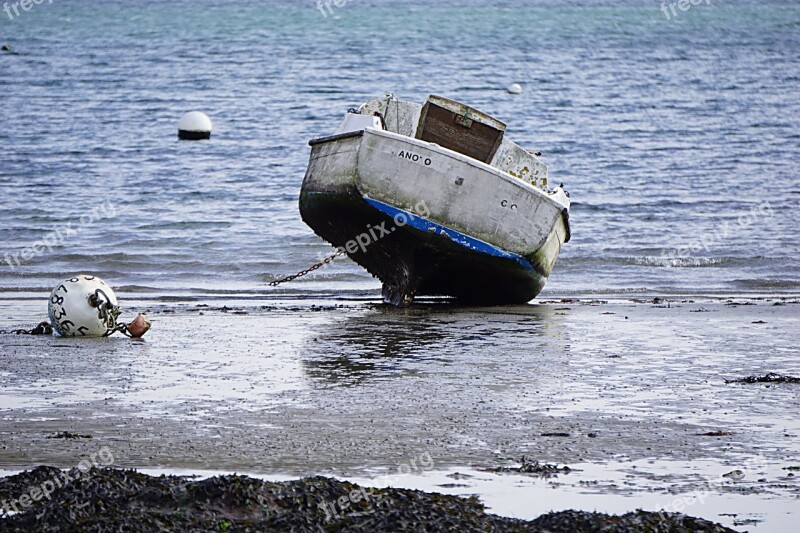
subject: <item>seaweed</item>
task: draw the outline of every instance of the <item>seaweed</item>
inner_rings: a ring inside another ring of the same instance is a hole
[[[62,431],[64,432],[54,434],[45,438],[50,439],[66,439],[70,440],[81,439],[93,439],[92,435],[84,434],[78,434],[72,433],[68,431]]]
[[[520,462],[520,466],[510,467],[498,467],[490,470],[497,473],[510,472],[516,473],[533,474],[545,478],[555,477],[560,474],[569,474],[573,470],[567,466],[560,467],[554,464],[540,463],[535,460],[531,461],[528,457],[523,456]]]
[[[800,378],[778,374],[779,373],[769,373],[763,376],[750,376],[743,378],[729,380],[725,380],[725,384],[736,383],[743,383],[747,384],[760,383],[791,383],[795,384],[800,383]]]
[[[480,500],[405,489],[367,489],[351,483],[323,477],[315,477],[277,483],[236,475],[222,476],[199,480],[175,476],[148,476],[132,470],[92,468],[70,483],[60,487],[44,498],[32,502],[22,511],[0,518],[0,532],[55,531],[124,531],[128,532],[173,531],[406,531],[589,532],[676,531],[727,532],[734,531],[708,521],[679,514],[637,511],[621,516],[572,511],[545,514],[532,522],[487,514]],[[0,480],[0,497],[11,501],[21,493],[58,475],[61,470],[50,467],[39,468]],[[527,468],[548,470],[552,466],[526,462]],[[331,504],[345,500],[351,503],[335,509]],[[353,494],[365,494],[366,498],[354,498]]]

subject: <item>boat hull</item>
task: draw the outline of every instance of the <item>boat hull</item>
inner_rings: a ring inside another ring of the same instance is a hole
[[[383,282],[383,300],[396,305],[408,305],[417,295],[445,295],[478,305],[527,303],[540,292],[550,274],[562,244],[569,238],[567,206],[511,177],[506,178],[487,165],[476,164],[459,154],[425,142],[370,129],[311,142],[312,153],[300,196],[301,217],[319,236],[345,251],[349,257]]]

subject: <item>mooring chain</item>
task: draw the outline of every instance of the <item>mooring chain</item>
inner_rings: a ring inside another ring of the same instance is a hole
[[[30,330],[23,329],[9,330],[0,330],[0,335],[12,334],[21,335],[52,335],[53,331],[51,324],[48,322],[41,322],[34,328]],[[112,329],[110,329],[102,336],[107,337],[117,332],[121,333],[130,338],[134,338],[128,330],[128,325],[124,324],[118,324]]]
[[[0,330],[0,334],[32,335],[49,335],[53,333],[52,327],[49,322],[40,322],[35,328],[28,330],[24,329],[8,330]]]
[[[116,324],[120,311],[119,307],[112,304],[110,298],[99,288],[90,298],[90,306],[98,308],[98,318],[107,326],[107,332],[102,336],[106,337],[118,332],[133,338],[126,324]],[[330,263],[336,258],[346,253],[343,249],[339,248],[335,253],[316,264],[295,274],[270,282],[269,286],[277,286],[304,276]],[[42,322],[30,330],[21,329],[11,330],[0,330],[0,334],[16,334],[37,335],[52,334],[53,330],[50,322]]]
[[[102,337],[107,337],[117,332],[121,333],[129,338],[133,338],[133,337],[128,330],[128,326],[125,324],[117,324],[113,329],[109,329]]]
[[[106,328],[108,332],[103,336],[108,336],[118,329],[116,324],[120,311],[119,306],[112,304],[111,300],[105,292],[101,289],[97,289],[94,294],[90,296],[89,300],[90,306],[98,308],[98,318]]]
[[[268,285],[274,287],[286,282],[292,281],[296,279],[304,276],[332,262],[337,257],[344,254],[345,250],[339,248],[334,254],[326,258],[322,261],[306,269],[302,270],[295,274],[270,282]]]

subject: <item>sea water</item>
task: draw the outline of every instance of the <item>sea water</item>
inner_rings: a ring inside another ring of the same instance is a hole
[[[508,123],[507,135],[527,148],[542,152],[554,186],[562,181],[572,197],[572,240],[564,247],[543,296],[658,294],[669,295],[796,294],[800,285],[800,90],[800,4],[788,1],[710,1],[673,11],[660,1],[374,1],[350,0],[339,6],[311,1],[166,1],[58,0],[0,13],[0,41],[13,47],[0,55],[0,291],[8,295],[48,290],[67,275],[91,271],[124,292],[192,298],[218,293],[262,296],[277,291],[290,295],[378,296],[378,282],[346,258],[280,289],[269,289],[267,282],[311,265],[333,250],[299,219],[298,196],[309,153],[308,139],[331,134],[347,108],[388,92],[421,103],[431,93],[459,99]],[[176,121],[190,109],[208,113],[215,126],[209,142],[178,142]],[[520,96],[505,92],[512,81],[524,86]]]

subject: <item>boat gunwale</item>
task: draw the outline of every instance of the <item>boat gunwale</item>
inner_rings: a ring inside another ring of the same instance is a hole
[[[358,130],[336,134],[318,138],[315,138],[308,141],[308,145],[313,147],[317,145],[335,141],[342,140],[350,138],[361,137],[364,135],[365,131],[363,128],[362,130]]]

